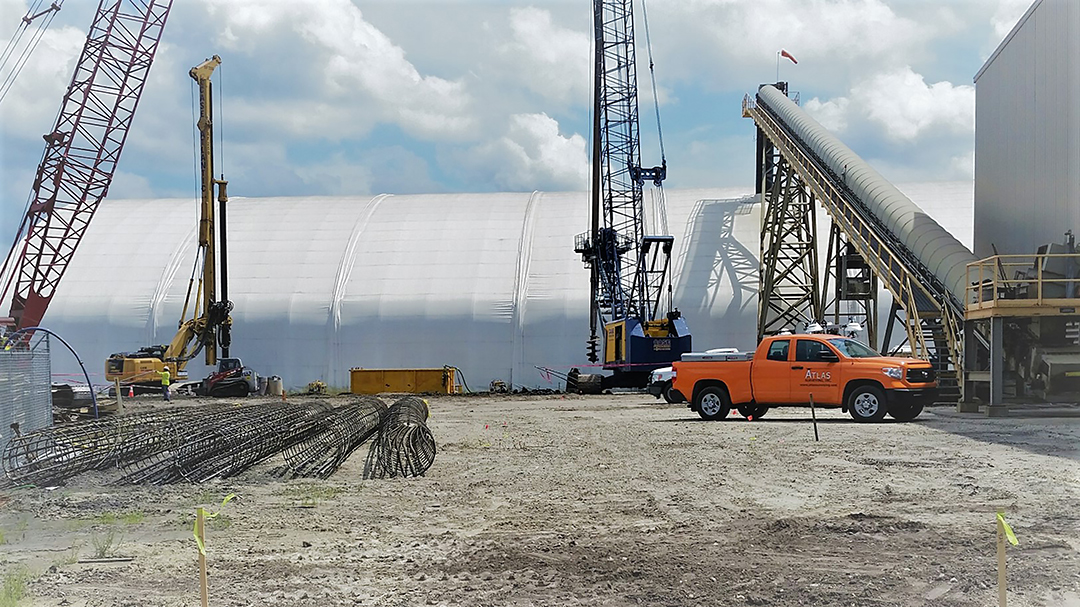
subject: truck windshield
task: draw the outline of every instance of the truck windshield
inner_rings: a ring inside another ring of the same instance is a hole
[[[829,339],[829,343],[844,355],[851,358],[857,358],[880,357],[879,353],[851,339]]]

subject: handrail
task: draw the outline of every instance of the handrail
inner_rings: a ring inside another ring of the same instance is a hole
[[[1075,268],[1080,268],[1080,253],[1045,253],[1022,255],[995,255],[967,265],[967,290],[965,298],[968,309],[979,309],[994,305],[1001,300],[1017,301],[1035,305],[1059,306],[1063,300],[1075,300],[1080,304],[1080,276],[1070,277],[1054,272],[1047,273],[1046,267],[1049,261],[1059,260]]]

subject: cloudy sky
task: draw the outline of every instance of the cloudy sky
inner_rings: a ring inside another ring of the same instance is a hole
[[[584,0],[176,0],[110,192],[110,198],[193,197],[196,191],[193,84],[186,72],[214,53],[224,60],[214,82],[223,108],[216,122],[224,143],[219,157],[234,197],[394,193],[585,190],[587,186],[591,80],[591,7]],[[971,179],[973,170],[974,75],[1030,4],[1032,0],[650,0],[646,3],[671,188],[752,186],[754,128],[739,112],[742,95],[776,78],[776,51],[783,47],[799,60],[780,63],[780,77],[800,92],[803,106],[890,179],[900,182]],[[0,242],[9,242],[22,215],[43,148],[42,134],[50,131],[97,3],[89,0],[68,0],[0,106]],[[640,2],[637,8],[643,164],[658,164],[659,156]],[[28,0],[0,0],[0,36],[6,43],[28,9]]]

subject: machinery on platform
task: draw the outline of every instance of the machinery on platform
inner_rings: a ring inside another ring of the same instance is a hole
[[[1075,402],[1080,398],[1080,258],[1072,231],[1066,233],[1063,242],[1039,246],[1035,255],[996,255],[968,265],[965,334],[970,340],[979,337],[988,343],[989,349],[965,349],[965,397],[994,405],[1000,404],[1008,397],[1018,399]]]
[[[106,360],[106,379],[135,385],[142,391],[158,391],[161,385],[160,373],[168,368],[172,380],[187,380],[186,364],[202,351],[206,365],[217,365],[217,370],[194,387],[196,394],[215,396],[247,395],[257,387],[257,376],[238,359],[229,357],[232,302],[228,299],[226,218],[227,180],[214,178],[212,99],[211,75],[222,60],[216,55],[188,72],[198,85],[200,112],[198,127],[200,135],[201,196],[198,235],[199,244],[195,267],[189,285],[178,331],[169,345],[150,346],[131,353],[114,353]],[[215,185],[217,189],[218,215],[215,222]],[[188,317],[193,288],[195,292],[194,304]],[[220,299],[216,292],[220,278]],[[219,240],[215,249],[215,234]]]
[[[602,342],[597,330],[602,328],[603,368],[614,373],[603,378],[603,387],[645,387],[651,370],[669,365],[691,349],[691,334],[680,312],[672,306],[670,259],[674,238],[670,235],[646,235],[643,185],[650,180],[656,187],[657,206],[663,209],[663,184],[667,168],[660,135],[662,164],[651,168],[641,167],[632,0],[594,0],[594,109],[590,231],[576,236],[575,249],[591,272],[589,361],[597,363]]]

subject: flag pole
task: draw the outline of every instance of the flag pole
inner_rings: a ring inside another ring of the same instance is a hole
[[[779,83],[779,67],[780,51],[776,51],[776,78],[775,82]]]

